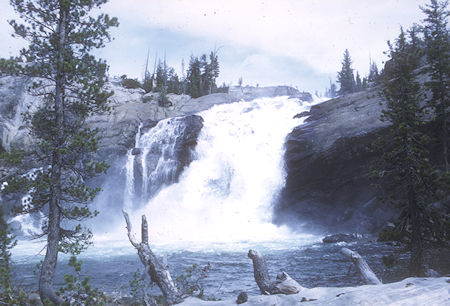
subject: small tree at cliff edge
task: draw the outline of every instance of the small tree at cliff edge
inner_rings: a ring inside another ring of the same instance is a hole
[[[24,23],[10,21],[16,36],[21,37],[28,41],[28,47],[22,50],[19,57],[9,60],[8,67],[20,75],[35,77],[29,92],[40,97],[42,102],[35,112],[25,113],[25,118],[31,133],[36,141],[32,154],[41,167],[36,170],[32,178],[18,174],[14,179],[9,180],[7,190],[12,192],[28,190],[31,199],[17,208],[17,213],[29,213],[40,211],[45,215],[42,235],[47,237],[46,253],[41,268],[39,279],[39,291],[42,301],[50,301],[59,305],[62,301],[53,291],[53,278],[59,252],[77,254],[88,245],[92,234],[78,222],[95,215],[87,205],[100,190],[87,185],[86,180],[107,170],[107,163],[93,160],[90,155],[98,149],[98,131],[87,128],[85,122],[88,117],[100,110],[108,110],[107,100],[113,94],[102,89],[106,79],[105,73],[107,68],[105,61],[95,59],[89,52],[102,46],[111,39],[107,28],[119,25],[116,19],[104,14],[94,17],[90,14],[91,10],[104,4],[108,0],[11,0],[11,4]],[[18,62],[24,62],[19,65],[10,65]]]
[[[343,95],[351,93],[355,91],[356,84],[355,81],[353,68],[351,66],[352,63],[349,51],[346,49],[344,53],[344,58],[343,58],[341,71],[339,71],[337,77],[337,81],[340,85],[339,94]]]

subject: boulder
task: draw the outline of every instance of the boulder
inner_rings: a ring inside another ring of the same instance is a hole
[[[245,291],[241,291],[243,292],[240,292],[237,298],[236,303],[237,304],[242,304],[247,302],[248,300],[248,296],[246,292]]]
[[[361,237],[356,234],[349,234],[337,233],[339,234],[335,234],[329,235],[323,238],[322,241],[324,243],[328,243],[347,242],[352,242],[356,241]]]
[[[141,88],[124,88],[121,79],[112,79],[105,85],[105,89],[115,93],[110,99],[112,110],[108,112],[98,113],[88,119],[87,123],[93,128],[99,128],[101,139],[99,146],[98,158],[107,160],[116,159],[126,154],[127,150],[133,147],[138,125],[142,123],[142,133],[155,126],[157,122],[163,119],[194,114],[210,108],[214,105],[239,101],[241,96],[234,93],[217,93],[193,99],[187,95],[167,94],[171,106],[165,107],[158,106],[159,93],[147,93]],[[22,113],[26,111],[31,107],[31,111],[41,103],[38,97],[31,95],[27,89],[34,79],[8,76],[1,76],[0,81],[0,151],[7,150],[13,145],[26,150],[31,147],[33,140],[28,133],[22,118]],[[287,86],[277,86],[273,87],[246,87],[245,98],[255,98],[265,96],[289,95],[297,97],[310,95]]]

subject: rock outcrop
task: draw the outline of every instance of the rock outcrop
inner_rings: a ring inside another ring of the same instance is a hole
[[[122,86],[120,79],[114,79],[106,84],[106,89],[115,91],[111,99],[112,112],[98,114],[88,119],[88,124],[99,129],[101,133],[101,139],[99,157],[103,159],[116,158],[125,154],[134,144],[134,139],[139,123],[144,123],[144,128],[153,127],[158,121],[168,118],[193,114],[208,109],[217,104],[229,103],[241,100],[249,100],[261,97],[272,97],[282,95],[287,95],[306,100],[312,99],[309,93],[301,93],[297,90],[287,86],[261,87],[244,87],[242,94],[237,94],[237,91],[230,90],[230,93],[217,93],[192,99],[187,95],[181,95],[167,94],[170,107],[162,107],[158,106],[159,93],[145,93],[143,89],[128,89]],[[33,82],[28,78],[5,76],[0,78],[0,150],[10,149],[11,144],[23,149],[27,149],[32,141],[28,134],[22,119],[22,113],[30,107],[32,108],[39,104],[39,99],[29,94],[27,87]]]
[[[293,224],[309,230],[323,230],[367,232],[375,231],[389,216],[388,209],[376,201],[376,190],[372,189],[366,175],[375,156],[367,148],[377,136],[382,134],[388,123],[380,121],[381,110],[380,99],[376,89],[344,96],[313,106],[308,114],[301,114],[301,116],[309,115],[305,124],[297,127],[289,134],[286,140],[285,160],[287,173],[286,184],[280,195],[275,218],[275,222]]]

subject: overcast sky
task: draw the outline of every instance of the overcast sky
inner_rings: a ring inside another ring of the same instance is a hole
[[[370,57],[381,67],[385,57],[383,53],[387,48],[386,41],[395,39],[401,25],[407,28],[424,17],[418,6],[430,2],[425,0],[238,0],[111,0],[102,10],[119,18],[120,26],[112,31],[115,40],[97,54],[108,61],[111,75],[127,75],[136,78],[143,76],[147,50],[150,49],[150,65],[152,70],[155,54],[162,58],[166,53],[167,63],[181,73],[181,59],[188,64],[190,55],[201,55],[217,48],[221,70],[218,82],[237,84],[239,77],[243,77],[243,83],[251,85],[293,85],[302,90],[322,90],[328,85],[330,78],[335,81],[337,72],[340,68],[344,50],[348,48],[353,61],[353,66],[362,76],[367,75]],[[0,0],[0,57],[13,56],[24,43],[9,36],[12,32],[6,21],[15,16],[7,0]]]

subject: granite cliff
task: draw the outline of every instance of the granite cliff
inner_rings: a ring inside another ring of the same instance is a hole
[[[285,158],[287,175],[286,184],[280,195],[276,211],[275,222],[293,224],[303,230],[366,232],[373,232],[383,225],[390,216],[390,209],[376,200],[376,190],[370,187],[370,183],[365,176],[376,156],[367,149],[374,139],[383,133],[388,123],[380,121],[382,105],[376,89],[346,95],[314,106],[307,112],[297,116],[307,116],[306,123],[297,127],[287,136]]]

